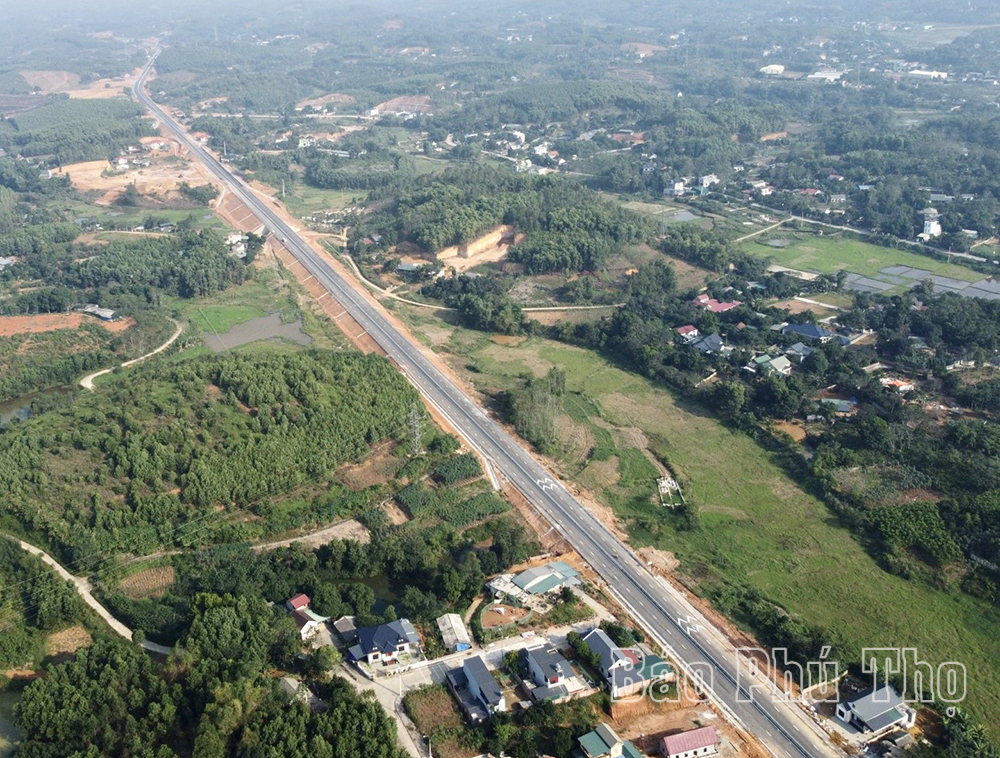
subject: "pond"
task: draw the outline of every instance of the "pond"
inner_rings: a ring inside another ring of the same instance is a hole
[[[280,313],[272,313],[266,316],[255,317],[234,326],[222,334],[203,332],[202,337],[207,346],[214,352],[221,352],[245,344],[259,340],[270,339],[285,339],[304,346],[309,346],[312,341],[311,337],[303,332],[301,317],[292,322],[284,323]]]
[[[31,417],[31,405],[36,400],[47,397],[53,397],[70,393],[74,390],[69,387],[54,387],[52,388],[31,393],[0,403],[0,429],[6,428],[12,421],[24,421]]]
[[[6,758],[12,754],[21,736],[13,725],[13,709],[20,697],[20,693],[6,692],[0,692],[0,758]]]

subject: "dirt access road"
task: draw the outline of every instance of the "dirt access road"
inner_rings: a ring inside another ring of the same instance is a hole
[[[116,633],[128,640],[132,640],[133,634],[132,630],[112,615],[92,594],[92,585],[87,577],[78,577],[72,574],[47,553],[31,544],[11,537],[25,551],[40,558],[43,562],[55,570],[62,579],[72,583],[87,605],[95,611],[111,628]],[[169,655],[172,649],[144,639],[141,646],[148,651],[162,655]]]
[[[152,351],[135,359],[122,363],[120,368],[128,368],[164,351],[177,340],[183,330],[183,326],[177,321],[170,319],[175,325],[176,329],[172,336],[164,343]],[[117,367],[112,367],[98,371],[87,375],[80,380],[80,384],[84,389],[95,390],[94,382],[98,377],[111,373]]]

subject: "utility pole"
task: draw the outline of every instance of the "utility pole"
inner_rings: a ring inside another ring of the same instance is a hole
[[[411,455],[419,455],[423,453],[421,442],[421,425],[422,415],[415,403],[411,408],[408,419],[411,445]]]

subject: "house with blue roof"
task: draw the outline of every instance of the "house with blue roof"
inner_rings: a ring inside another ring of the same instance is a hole
[[[801,324],[788,324],[781,328],[781,334],[788,335],[823,343],[830,341],[837,334],[832,330],[828,329],[819,325],[807,323]]]

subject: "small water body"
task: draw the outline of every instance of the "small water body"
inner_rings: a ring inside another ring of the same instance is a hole
[[[670,216],[668,220],[671,222],[682,222],[698,220],[700,217],[687,210],[682,210]]]
[[[252,318],[234,326],[225,333],[219,334],[203,332],[202,337],[207,346],[214,352],[220,352],[258,340],[271,339],[285,339],[307,347],[313,339],[302,331],[302,321],[300,316],[295,322],[283,323],[280,313],[273,313],[266,316]]]
[[[20,739],[20,735],[13,723],[13,708],[20,698],[20,693],[12,692],[0,692],[0,758],[6,758],[12,755]]]
[[[13,422],[26,420],[32,416],[31,407],[33,402],[41,398],[65,395],[74,391],[71,387],[59,386],[31,393],[0,403],[0,429],[4,429]]]

